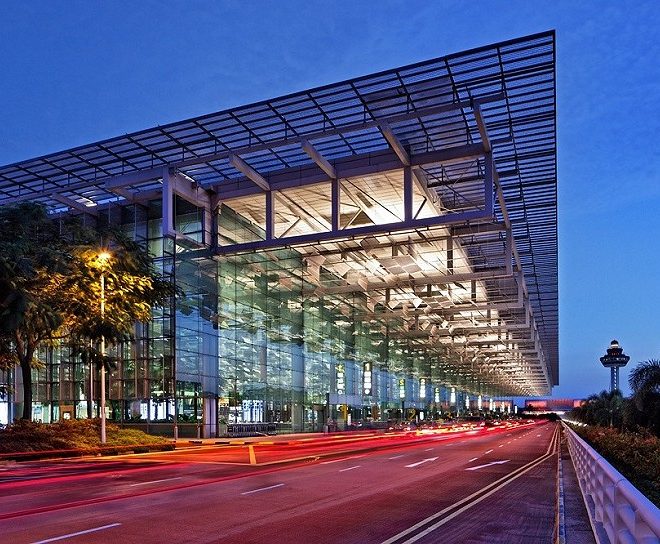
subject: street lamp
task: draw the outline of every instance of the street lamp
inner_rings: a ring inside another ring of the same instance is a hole
[[[102,334],[101,341],[101,363],[100,390],[101,432],[101,443],[106,444],[106,402],[105,379],[105,338]],[[104,321],[105,309],[105,267],[112,256],[109,252],[104,250],[99,253],[97,257],[99,262],[101,271],[100,280],[101,293],[100,300],[100,312],[102,322]]]

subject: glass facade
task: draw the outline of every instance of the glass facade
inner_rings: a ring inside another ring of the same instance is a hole
[[[112,208],[98,220],[117,223],[152,255],[155,267],[183,292],[163,308],[154,309],[151,323],[136,326],[133,342],[109,348],[109,354],[117,358],[118,368],[107,376],[107,416],[110,420],[156,433],[172,435],[175,425],[180,436],[218,436],[233,428],[239,433],[255,432],[322,431],[324,427],[381,426],[400,418],[461,410],[461,399],[450,401],[443,364],[392,331],[399,330],[404,320],[364,319],[369,312],[369,298],[365,293],[325,294],[317,286],[341,284],[336,271],[319,265],[296,248],[282,248],[209,257],[202,249],[212,234],[229,243],[263,238],[262,226],[246,219],[226,204],[210,224],[201,209],[177,196],[174,217],[179,239],[162,236],[161,202]],[[51,423],[62,418],[99,417],[99,376],[63,347],[45,348],[39,355],[45,366],[34,370],[33,419]],[[11,404],[7,394],[0,415],[11,420]],[[13,394],[15,414],[21,403],[20,380]]]
[[[492,397],[546,396],[558,382],[558,313],[555,88],[555,35],[546,32],[217,112],[0,167],[0,205],[29,199],[43,204],[54,217],[68,214],[121,226],[152,253],[156,267],[185,294],[155,311],[151,323],[135,327],[135,340],[112,349],[120,364],[108,379],[108,415],[116,421],[162,433],[213,436],[224,433],[227,425],[255,431],[318,430],[326,424],[374,424],[451,408],[455,411],[494,405]],[[63,348],[42,350],[43,367],[34,370],[34,418],[49,422],[66,417],[88,417],[97,413],[98,376]],[[0,373],[0,423],[20,413],[22,400],[20,372]]]

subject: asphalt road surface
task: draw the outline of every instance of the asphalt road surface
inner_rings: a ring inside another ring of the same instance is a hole
[[[152,454],[5,465],[0,472],[0,542],[10,544],[59,542],[74,543],[327,543],[394,544],[413,543],[551,543],[555,529],[558,428],[554,423],[453,433],[340,436],[251,445],[210,445]]]

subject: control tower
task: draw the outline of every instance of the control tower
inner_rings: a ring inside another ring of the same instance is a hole
[[[611,379],[610,392],[612,392],[619,389],[619,368],[625,366],[629,361],[630,357],[624,354],[622,349],[619,345],[618,341],[614,339],[607,350],[606,355],[600,357],[600,361],[606,368],[610,368],[611,372]]]

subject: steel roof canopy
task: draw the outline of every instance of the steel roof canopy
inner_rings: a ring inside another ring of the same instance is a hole
[[[164,167],[177,168],[203,187],[216,190],[245,178],[231,164],[232,156],[240,154],[246,164],[267,178],[269,173],[314,164],[301,144],[313,138],[316,149],[329,161],[387,149],[389,144],[378,127],[386,122],[405,146],[418,153],[482,141],[479,125],[470,113],[475,102],[479,105],[493,146],[493,154],[541,339],[550,364],[553,382],[558,384],[558,300],[555,31],[547,31],[304,91],[157,127],[0,167],[0,205],[19,200],[40,201],[54,211],[68,207],[93,208],[123,199],[105,183],[120,176],[134,178],[133,185],[145,190],[161,187],[155,172]],[[496,203],[496,212],[501,220],[501,211]]]

